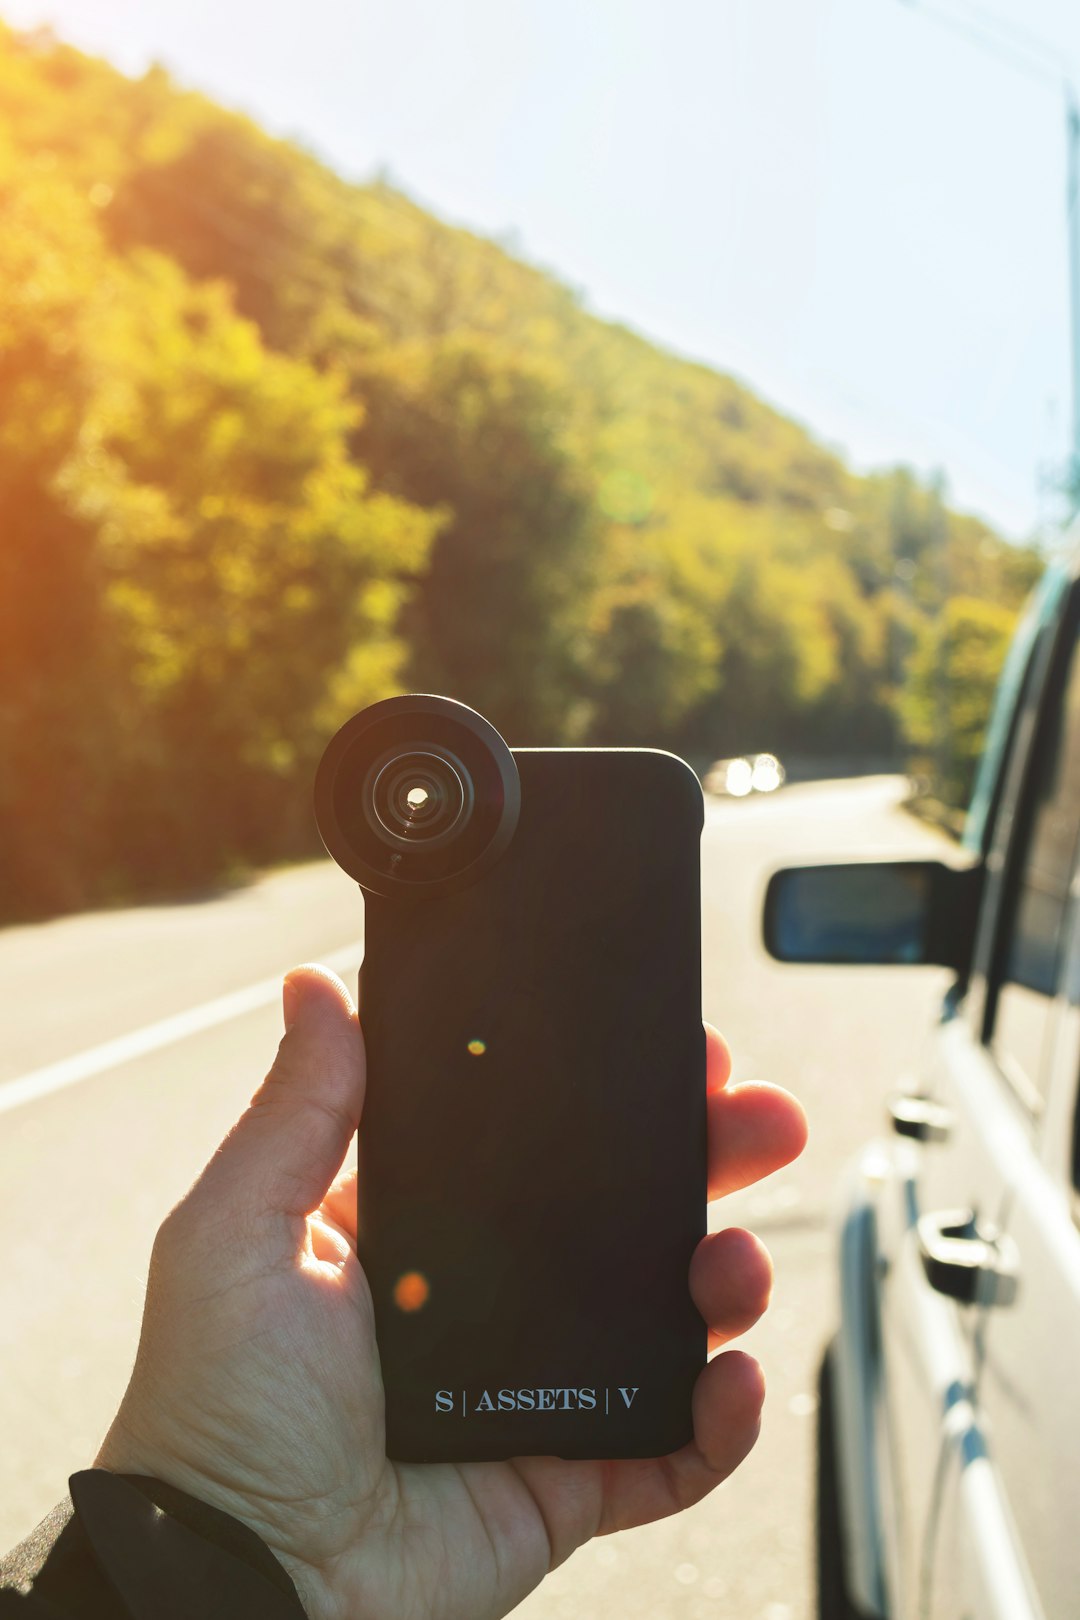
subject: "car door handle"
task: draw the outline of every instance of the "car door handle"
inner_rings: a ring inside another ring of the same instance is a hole
[[[889,1098],[888,1109],[894,1130],[899,1134],[926,1142],[941,1142],[947,1139],[952,1127],[952,1114],[950,1110],[924,1096],[902,1093]]]
[[[1015,1300],[1018,1284],[1018,1254],[1012,1239],[985,1223],[979,1225],[971,1209],[956,1209],[924,1215],[916,1223],[919,1253],[925,1275],[932,1289],[966,1304],[1007,1305]]]

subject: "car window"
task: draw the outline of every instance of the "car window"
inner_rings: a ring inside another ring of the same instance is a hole
[[[1074,873],[1072,901],[1074,907],[1069,927],[1069,944],[1067,961],[1063,975],[1063,994],[1071,1018],[1075,1020],[1080,1004],[1080,931],[1076,909],[1080,891],[1080,871]],[[1080,1195],[1080,1175],[1080,1075],[1074,1074],[1071,1162],[1071,1177],[1074,1194],[1073,1205],[1074,1217],[1080,1225]]]
[[[1012,640],[998,684],[964,829],[963,846],[982,858],[988,853],[1005,774],[1005,763],[1012,746],[1016,718],[1020,710],[1026,688],[1039,662],[1038,642],[1052,633],[1069,580],[1069,572],[1062,563],[1049,566],[1035,589]]]
[[[1010,894],[1004,910],[996,990],[992,1003],[992,1047],[1000,1064],[1030,1107],[1038,1109],[1054,1013],[1054,1000],[1064,969],[1065,928],[1080,818],[1080,668],[1074,611],[1073,626],[1058,677],[1052,680],[1034,751],[1023,814],[1017,822],[1009,855]]]
[[[1061,1081],[1071,1092],[1070,1105],[1072,1114],[1070,1168],[1074,1193],[1073,1206],[1074,1219],[1080,1224],[1080,1195],[1080,1170],[1080,836],[1074,862],[1069,913],[1066,923],[1066,940],[1063,946],[1063,960],[1059,976],[1058,999],[1061,1010],[1061,1025],[1055,1036],[1056,1044],[1053,1060],[1055,1077],[1060,1073]]]

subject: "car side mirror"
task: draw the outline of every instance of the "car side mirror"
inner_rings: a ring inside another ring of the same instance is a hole
[[[982,865],[956,869],[935,861],[888,861],[806,866],[777,871],[769,881],[764,903],[764,937],[767,950],[775,959],[786,962],[846,964],[937,964],[951,967],[965,978],[970,967],[983,874]]]

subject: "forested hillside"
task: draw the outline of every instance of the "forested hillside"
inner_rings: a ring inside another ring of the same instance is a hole
[[[491,243],[440,222],[385,185],[350,186],[309,155],[152,71],[137,82],[44,36],[22,37],[0,28],[0,918],[197,882],[313,847],[309,780],[327,734],[356,707],[397,689],[441,690],[480,707],[513,743],[648,742],[707,757],[750,748],[895,755],[905,744],[907,672],[943,641],[938,618],[945,599],[977,604],[949,625],[977,625],[968,681],[986,683],[1038,559],[945,507],[938,491],[900,470],[864,479],[733,379],[664,353],[630,331],[591,317],[571,290]],[[971,747],[968,725],[951,765],[961,790]]]

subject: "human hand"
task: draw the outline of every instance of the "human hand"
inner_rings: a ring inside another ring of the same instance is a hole
[[[494,1620],[512,1610],[546,1573],[592,1536],[650,1522],[697,1502],[737,1466],[757,1439],[763,1391],[761,1369],[749,1355],[729,1350],[704,1367],[693,1394],[694,1442],[668,1458],[637,1461],[570,1461],[538,1456],[494,1463],[395,1465],[385,1456],[382,1392],[371,1299],[356,1253],[356,1175],[341,1168],[362,1111],[365,1080],[364,1048],[348,991],[329,970],[305,965],[285,979],[286,1031],[273,1066],[247,1109],[191,1189],[164,1222],[154,1243],[140,1344],[129,1386],[95,1463],[100,1468],[161,1478],[255,1529],[288,1571],[312,1620]],[[786,1091],[759,1083],[728,1087],[731,1059],[718,1033],[708,1030],[709,1192],[714,1198],[758,1180],[799,1155],[807,1134],[802,1108]],[[688,1283],[715,1349],[751,1326],[767,1305],[773,1275],[767,1251],[751,1234],[735,1228],[705,1236],[692,1258]]]

